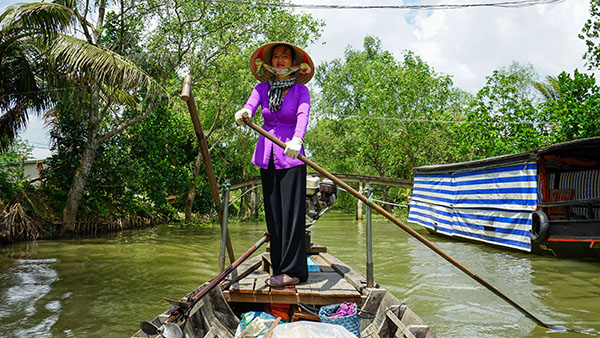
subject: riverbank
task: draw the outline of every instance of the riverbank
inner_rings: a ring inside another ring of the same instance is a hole
[[[111,203],[108,199],[96,202],[97,206],[103,206],[95,209],[89,208],[81,213],[75,224],[74,230],[60,237],[57,235],[61,225],[61,206],[48,194],[32,187],[20,187],[12,194],[11,199],[0,199],[0,244],[5,245],[25,241],[72,238],[79,236],[97,236],[126,230],[141,229],[167,223],[173,221],[173,215],[154,211],[151,205],[137,205],[138,210],[128,210]]]

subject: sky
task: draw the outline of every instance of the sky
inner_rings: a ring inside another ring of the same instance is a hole
[[[321,40],[307,49],[316,64],[342,57],[345,49],[350,46],[354,49],[362,49],[363,38],[370,35],[380,38],[383,49],[392,52],[399,61],[404,51],[409,50],[419,56],[437,72],[452,76],[456,87],[475,93],[485,85],[487,76],[500,67],[507,66],[514,61],[532,64],[542,77],[549,75],[557,75],[563,71],[573,72],[576,67],[581,71],[586,69],[582,57],[586,47],[584,41],[577,37],[589,16],[589,0],[566,0],[558,3],[519,8],[469,8],[445,10],[405,10],[301,9],[317,18],[324,20],[326,24]],[[367,0],[355,1],[299,0],[293,2],[307,4],[392,5],[415,4],[457,4],[491,2],[498,2],[503,0],[467,0],[377,1]]]
[[[531,64],[540,75],[542,79],[548,75],[557,75],[563,71],[572,72],[576,68],[583,72],[586,68],[582,57],[586,48],[584,41],[579,39],[578,35],[589,16],[589,0],[566,0],[556,3],[517,8],[504,8],[492,7],[437,10],[375,9],[296,9],[324,21],[325,25],[321,38],[315,43],[306,48],[316,65],[338,58],[343,58],[346,48],[362,49],[362,42],[367,35],[379,38],[383,49],[392,52],[399,61],[404,52],[410,50],[420,57],[437,72],[451,76],[456,87],[475,93],[485,85],[487,77],[495,70],[509,65],[514,61],[525,64]],[[296,4],[375,5],[437,4],[460,4],[490,2],[498,2],[504,0],[367,0],[292,0]],[[33,119],[22,137],[38,148],[33,156],[40,158],[50,154],[47,150],[48,136],[41,121]],[[0,12],[10,4],[29,1],[0,0]]]

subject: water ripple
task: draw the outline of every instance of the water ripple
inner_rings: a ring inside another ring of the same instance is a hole
[[[53,267],[59,260],[52,258],[50,259],[17,259],[13,261],[13,265],[7,270],[2,279],[4,286],[0,299],[0,323],[4,323],[0,328],[0,337],[51,337],[50,329],[58,320],[61,307],[60,301],[47,299],[53,284],[59,280],[58,274]]]

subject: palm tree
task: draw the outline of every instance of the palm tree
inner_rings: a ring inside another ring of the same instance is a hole
[[[94,24],[87,19],[88,7],[81,14],[73,0],[51,3],[31,3],[9,7],[0,16],[0,68],[2,75],[0,86],[0,147],[6,147],[28,120],[28,111],[41,112],[56,105],[48,94],[54,90],[57,83],[74,82],[87,93],[81,98],[89,100],[87,115],[87,133],[85,146],[77,169],[72,181],[63,211],[62,222],[59,234],[65,234],[74,231],[77,211],[98,147],[102,142],[148,116],[152,109],[148,108],[133,119],[120,123],[101,134],[100,129],[109,109],[115,104],[128,105],[135,109],[139,106],[130,93],[147,87],[147,95],[165,93],[154,79],[124,57],[103,47],[101,37],[107,0],[99,0]],[[76,30],[82,31],[85,40],[66,33]]]
[[[73,22],[73,12],[60,6],[45,4],[28,4],[20,7],[11,7],[0,15],[0,77],[0,151],[6,150],[22,128],[26,126],[29,117],[28,112],[39,114],[48,106],[49,100],[44,79],[44,58],[40,52],[40,47],[52,37],[64,30]],[[29,15],[34,11],[36,15]]]
[[[553,100],[557,99],[561,96],[560,91],[560,83],[557,76],[546,76],[546,82],[534,82],[534,87],[543,95],[546,100]]]

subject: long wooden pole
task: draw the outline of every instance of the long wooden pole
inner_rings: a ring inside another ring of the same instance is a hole
[[[567,330],[561,327],[548,325],[529,312],[489,283],[471,271],[447,254],[437,246],[407,225],[397,219],[384,209],[339,179],[304,156],[299,154],[298,158],[303,162],[334,182],[358,199],[362,201],[383,215],[398,226],[452,264],[498,296],[503,299],[526,316],[541,326],[554,330],[561,331]],[[251,121],[246,121],[247,125],[285,150],[285,144]]]
[[[233,271],[259,248],[264,243],[270,240],[269,235],[265,233],[257,242],[222,272],[221,272],[205,286],[202,290],[191,298],[188,298],[188,301],[179,301],[165,298],[168,302],[178,307],[171,312],[167,322],[171,323],[175,322],[183,316],[203,297],[221,282]],[[143,331],[149,334],[156,334],[150,331],[151,325],[147,324],[147,322],[143,322],[140,324]]]
[[[269,240],[269,236],[267,233],[235,261],[209,283],[209,285],[203,289],[196,295],[192,299],[192,303],[196,302],[204,296],[211,289],[220,282],[243,262],[263,244]]]
[[[204,165],[205,166],[214,203],[219,210],[218,214],[220,222],[220,224],[223,224],[223,208],[221,208],[221,203],[219,191],[214,172],[205,135],[204,134],[199,117],[191,89],[192,81],[192,76],[187,74],[182,90],[181,97],[187,104],[200,148]],[[235,262],[235,257],[230,237],[228,232],[226,232],[226,246],[230,261],[231,262]],[[223,207],[227,207],[227,202],[225,202]]]

